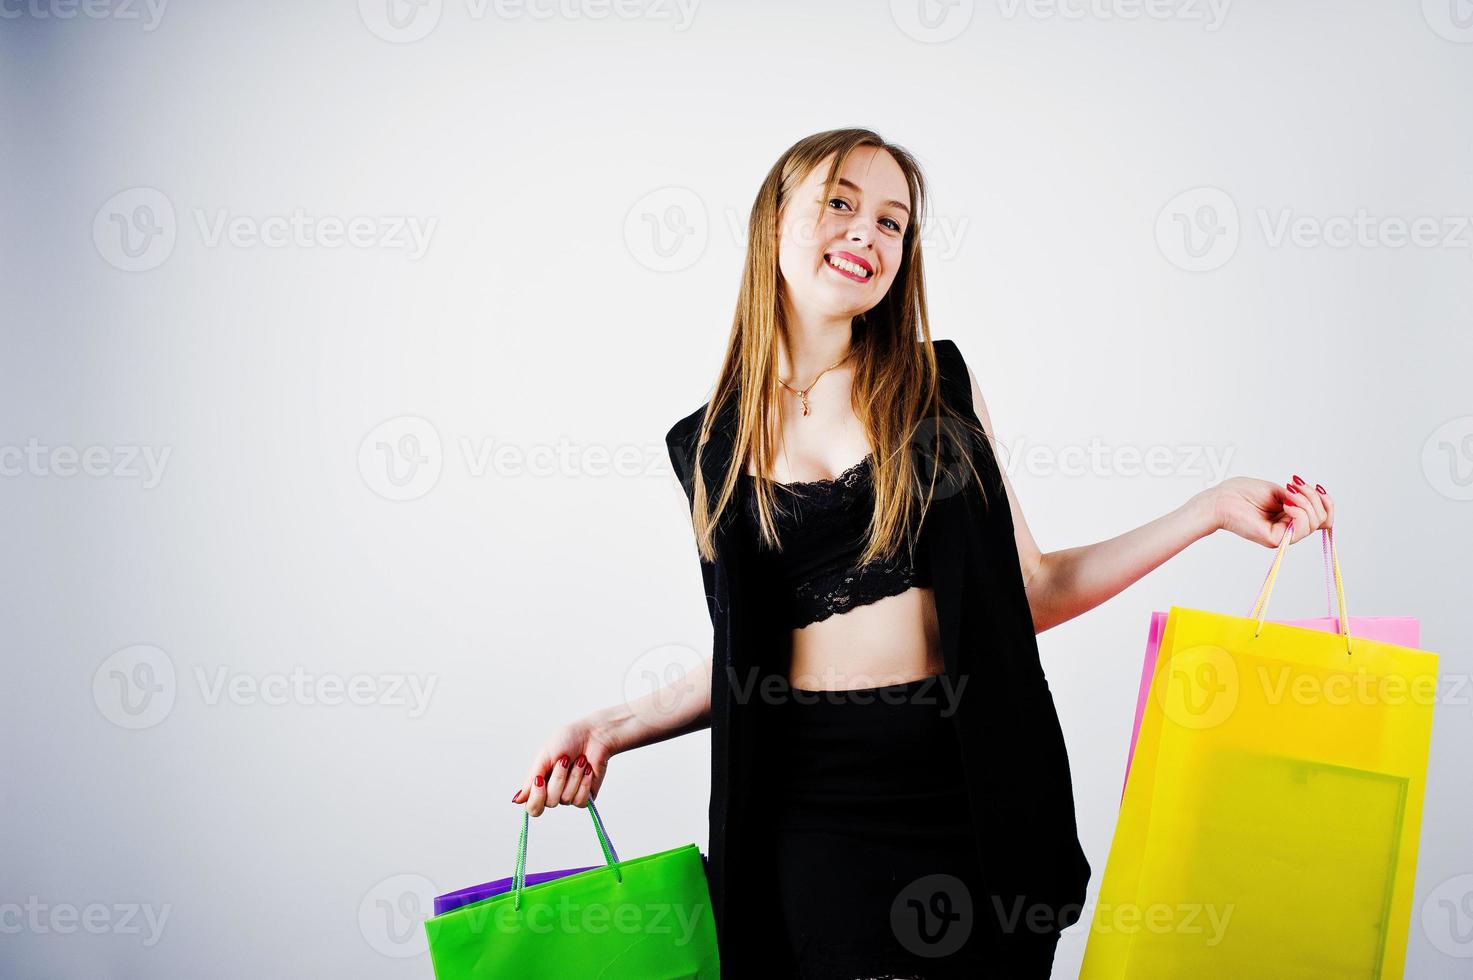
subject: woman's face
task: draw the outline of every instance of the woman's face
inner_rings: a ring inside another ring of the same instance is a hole
[[[853,149],[840,172],[831,197],[823,199],[824,181],[834,155],[816,165],[787,203],[780,224],[779,263],[785,298],[798,313],[821,317],[853,317],[878,305],[894,281],[902,259],[902,244],[910,219],[910,196],[904,173],[891,154],[877,147],[865,146]]]

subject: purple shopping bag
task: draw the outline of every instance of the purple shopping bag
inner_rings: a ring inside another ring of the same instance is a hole
[[[433,915],[439,916],[458,908],[511,891],[517,881],[515,875],[485,883],[471,886],[435,897],[433,901]],[[522,887],[526,887],[591,870],[600,866],[590,866],[522,874]],[[598,830],[601,844],[607,848],[607,856],[611,864],[618,864],[618,856],[603,830],[593,800],[588,800],[588,808]],[[701,854],[703,866],[709,866],[709,856]],[[525,845],[525,820],[521,844]]]
[[[466,905],[510,891],[515,885],[517,878],[516,873],[512,876],[464,888],[434,898],[434,915],[438,916]],[[526,874],[519,862],[523,888],[529,886],[591,870],[598,865]],[[610,864],[617,864],[618,857],[604,831],[596,808],[590,798],[588,808]],[[524,826],[520,843],[524,853],[526,837],[526,824],[524,815]]]
[[[459,890],[435,897],[434,902],[434,915],[438,916],[452,910],[474,902],[510,891],[515,880],[514,875],[487,883],[470,886]],[[590,870],[597,866],[584,867],[525,874],[524,887]]]

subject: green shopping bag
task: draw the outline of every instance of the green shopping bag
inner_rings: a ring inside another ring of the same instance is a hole
[[[654,980],[720,977],[719,959],[704,862],[695,843],[620,862],[591,799],[588,808],[607,864],[527,886],[525,871],[529,814],[524,813],[511,889],[424,920],[436,980],[489,980],[495,978],[639,977]]]

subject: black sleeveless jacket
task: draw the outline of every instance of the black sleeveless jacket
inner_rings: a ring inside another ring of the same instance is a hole
[[[952,716],[964,754],[964,775],[987,894],[971,896],[977,922],[1045,922],[1060,930],[1080,918],[1090,869],[1077,837],[1070,771],[1062,731],[1040,661],[1000,468],[987,441],[971,438],[971,458],[987,484],[984,501],[965,466],[941,463],[943,475],[921,530],[929,558],[945,668],[954,692],[965,681]],[[753,588],[743,572],[756,546],[741,534],[735,508],[729,508],[717,530],[715,561],[699,561],[713,628],[708,874],[724,976],[768,976],[780,970],[777,898],[762,795],[766,780],[755,738],[764,717],[761,678],[784,672],[792,635],[752,600]],[[954,341],[934,341],[944,399],[977,424],[966,366]],[[674,424],[666,436],[671,463],[694,507],[693,466],[704,406]],[[725,405],[701,459],[709,494],[719,487],[733,452],[736,400]],[[932,465],[919,445],[912,448],[920,473]]]

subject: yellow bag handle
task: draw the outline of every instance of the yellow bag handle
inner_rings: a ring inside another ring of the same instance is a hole
[[[1342,579],[1333,537],[1333,528],[1322,528],[1322,544],[1325,558],[1327,578],[1327,594],[1330,601],[1330,617],[1336,617],[1338,608],[1339,632],[1346,638],[1346,650],[1348,657],[1352,653],[1350,632]],[[1285,549],[1291,539],[1294,523],[1292,518],[1286,528],[1250,616],[1256,619],[1255,638],[1260,634],[1267,612],[1267,605]],[[1333,572],[1333,593],[1330,593],[1330,583]]]

